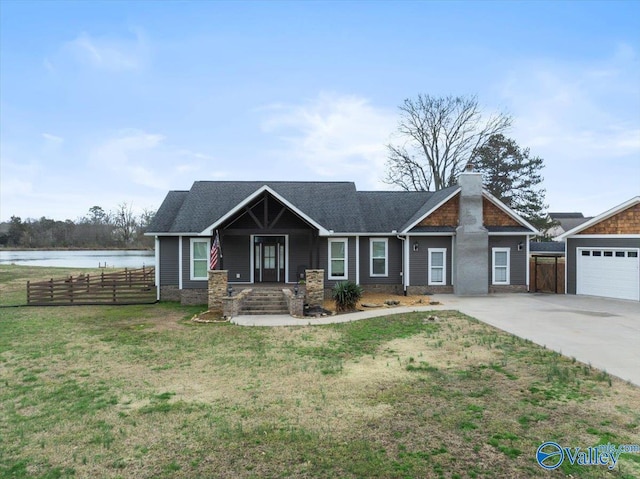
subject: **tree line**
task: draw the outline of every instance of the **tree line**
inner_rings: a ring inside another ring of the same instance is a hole
[[[117,248],[148,249],[154,247],[154,239],[144,235],[155,213],[154,211],[145,210],[139,215],[134,214],[131,205],[122,202],[114,211],[107,212],[100,206],[91,207],[87,215],[74,221],[70,220],[62,221],[42,217],[38,219],[27,219],[23,221],[20,217],[12,216],[9,222],[3,224],[0,233],[0,246],[8,247],[27,248]]]

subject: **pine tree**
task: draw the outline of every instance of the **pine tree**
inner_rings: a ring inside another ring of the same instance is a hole
[[[550,220],[545,210],[549,207],[545,203],[545,189],[541,186],[543,181],[541,171],[544,167],[543,159],[536,156],[531,157],[529,148],[521,149],[515,141],[501,134],[491,135],[487,143],[475,150],[472,160],[476,171],[483,173],[483,185],[489,192],[515,211],[541,231],[547,230],[550,225]]]

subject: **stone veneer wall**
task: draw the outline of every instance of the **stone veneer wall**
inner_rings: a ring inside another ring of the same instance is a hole
[[[305,301],[311,306],[322,306],[324,299],[324,277],[325,271],[322,269],[305,269],[306,283],[305,285],[306,291]]]
[[[208,308],[212,311],[223,311],[223,303],[222,298],[227,297],[228,275],[228,270],[210,270],[208,273]]]
[[[181,299],[180,291],[177,286],[161,286],[160,289],[160,301],[180,301]]]
[[[182,305],[203,305],[207,304],[207,290],[203,289],[184,289],[180,291],[180,300]]]
[[[419,286],[408,286],[407,291],[408,295],[424,295],[428,293],[431,294],[452,294],[454,291],[452,285],[423,285]]]
[[[283,289],[282,291],[287,303],[288,308],[290,316],[299,317],[304,317],[304,308],[305,296],[300,290],[296,297],[291,289]]]
[[[528,292],[527,285],[489,285],[489,294],[504,293],[524,293]]]

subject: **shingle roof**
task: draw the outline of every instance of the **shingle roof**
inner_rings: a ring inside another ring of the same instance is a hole
[[[361,217],[363,217],[365,229],[360,230],[364,232],[390,232],[394,230],[401,231],[404,222],[422,207],[434,194],[433,192],[381,191],[365,191],[357,193],[359,201]]]
[[[265,186],[269,188],[293,205],[300,211],[324,227],[338,231],[364,231],[354,182],[277,182],[235,181],[231,182],[219,181],[197,181],[188,192],[170,192],[157,213],[148,230],[152,233],[200,233]],[[176,193],[185,193],[179,206]]]
[[[565,254],[565,243],[563,242],[550,241],[546,242],[540,242],[530,241],[530,253],[548,253]]]
[[[196,181],[189,191],[170,191],[155,216],[148,229],[148,234],[163,233],[173,234],[190,233],[198,234],[220,221],[233,210],[266,187],[312,222],[328,231],[332,230],[337,233],[379,233],[396,231],[400,232],[413,225],[442,202],[456,193],[460,187],[455,186],[435,192],[383,191],[357,191],[354,182],[210,181]]]
[[[559,224],[563,231],[568,231],[584,223],[593,217],[584,217],[583,213],[575,212],[555,212],[553,213],[549,213],[550,218],[555,221]]]

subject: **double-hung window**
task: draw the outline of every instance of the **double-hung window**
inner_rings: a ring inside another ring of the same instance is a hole
[[[446,248],[429,248],[428,251],[429,262],[428,277],[428,285],[446,285]]]
[[[329,279],[348,279],[348,240],[345,238],[328,239],[329,273],[328,275]]]
[[[492,284],[497,285],[510,285],[510,248],[492,248]]]
[[[190,242],[190,280],[207,280],[208,278],[210,240],[206,239],[192,238]]]
[[[388,276],[388,238],[375,239],[373,237],[370,241],[370,277],[384,277]]]

